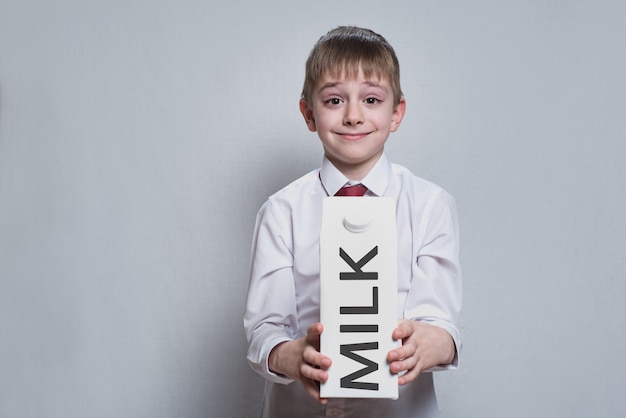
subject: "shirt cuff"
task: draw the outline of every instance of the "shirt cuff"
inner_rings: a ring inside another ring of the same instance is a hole
[[[274,348],[283,342],[290,341],[290,339],[285,337],[280,337],[269,340],[259,352],[256,359],[248,357],[248,359],[251,366],[254,370],[266,379],[272,382],[282,384],[288,384],[293,382],[294,380],[282,375],[272,372],[269,367],[269,355]]]

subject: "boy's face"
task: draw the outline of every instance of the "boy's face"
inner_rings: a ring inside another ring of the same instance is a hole
[[[327,157],[346,177],[352,180],[361,180],[375,164],[383,152],[384,145],[390,133],[396,131],[403,117],[406,105],[403,99],[394,107],[394,99],[390,84],[386,79],[365,79],[361,70],[355,79],[325,77],[314,89],[310,104],[301,99],[300,108],[310,131],[317,132]]]

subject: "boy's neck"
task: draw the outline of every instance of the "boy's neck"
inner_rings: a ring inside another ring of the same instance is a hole
[[[340,162],[336,161],[330,156],[326,155],[326,157],[348,180],[357,182],[363,180],[369,173],[378,162],[382,155],[382,151],[379,155],[369,161],[357,165],[343,164]]]

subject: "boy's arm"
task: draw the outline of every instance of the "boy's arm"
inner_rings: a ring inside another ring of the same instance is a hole
[[[299,334],[299,326],[293,270],[293,245],[288,212],[289,208],[281,205],[270,199],[260,210],[257,219],[252,247],[250,279],[244,325],[249,344],[248,351],[248,359],[253,369],[270,381],[284,384],[299,381],[310,396],[324,404],[328,400],[320,398],[319,383],[326,381],[328,377],[327,370],[331,363],[330,359],[319,352],[320,336],[323,329],[322,324],[318,322],[309,327],[305,336],[296,339]]]
[[[248,345],[248,360],[252,368],[265,378],[278,383],[289,384],[293,380],[271,371],[268,363],[270,352],[281,343],[292,340],[298,331],[295,289],[293,277],[293,262],[291,236],[283,215],[277,204],[269,199],[258,212],[252,244],[250,274],[244,324]]]
[[[420,323],[415,326],[400,323],[398,332],[406,342],[412,344],[412,347],[406,347],[413,356],[422,357],[408,362],[420,372],[458,368],[458,357],[462,345],[457,325],[462,301],[462,280],[459,262],[459,235],[456,205],[452,196],[442,190],[432,197],[423,218],[421,234],[418,238],[418,249],[412,271],[412,281],[405,307],[404,317]],[[423,325],[429,325],[437,328],[430,328]]]

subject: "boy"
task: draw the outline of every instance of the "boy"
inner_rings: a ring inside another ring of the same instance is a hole
[[[437,417],[438,413],[431,371],[457,367],[460,342],[457,321],[461,304],[461,277],[458,255],[458,228],[454,199],[440,188],[411,174],[407,169],[389,162],[384,152],[384,145],[390,133],[397,130],[404,115],[406,105],[400,88],[399,65],[394,51],[384,38],[370,30],[354,27],[338,27],[319,39],[308,58],[300,109],[309,130],[318,134],[324,150],[322,166],[297,180],[270,197],[259,211],[253,240],[250,279],[244,324],[249,344],[248,359],[252,367],[267,379],[263,409],[263,417]],[[334,195],[344,187],[357,184],[367,187],[366,196],[387,196],[395,199],[398,237],[398,315],[400,319],[392,337],[403,344],[388,353],[390,371],[398,374],[399,399],[320,399],[318,383],[327,381],[331,359],[319,353],[319,341],[324,327],[319,321],[319,240],[323,198]]]

